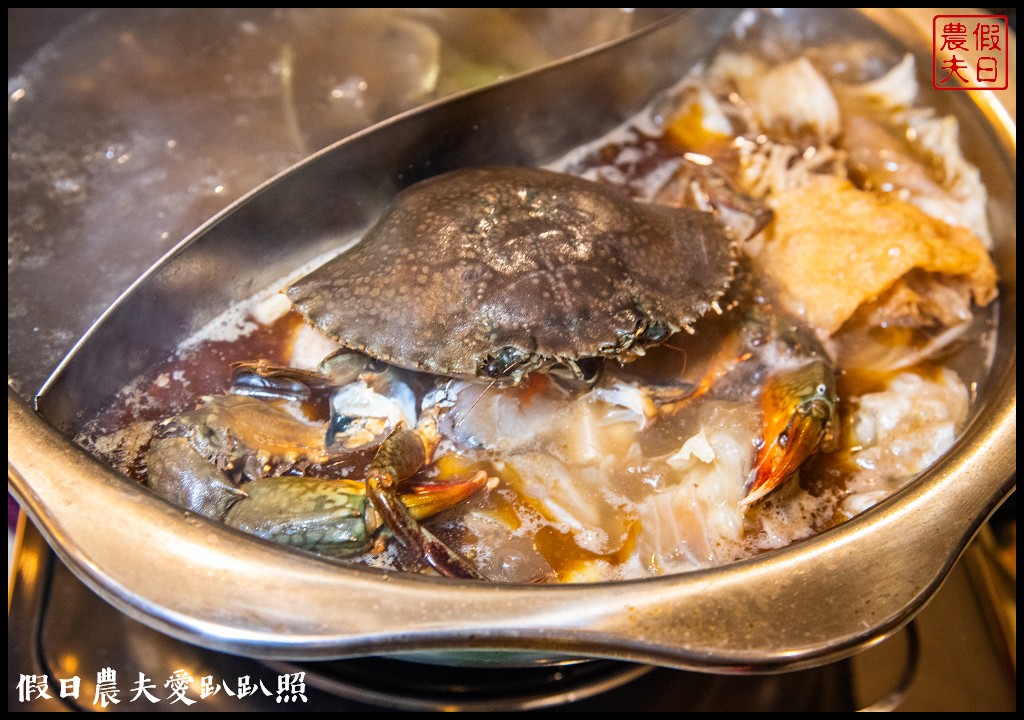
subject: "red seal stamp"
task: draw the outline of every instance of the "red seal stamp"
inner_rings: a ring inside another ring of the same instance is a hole
[[[1006,15],[935,15],[933,19],[933,86],[937,89],[961,90],[972,89],[999,90],[1008,88],[1008,21]]]

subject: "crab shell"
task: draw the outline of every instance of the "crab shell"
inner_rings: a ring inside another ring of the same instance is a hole
[[[405,189],[359,243],[288,288],[288,297],[311,322],[342,345],[399,366],[444,375],[470,377],[500,377],[517,383],[531,371],[563,363],[578,373],[580,360],[605,357],[626,361],[643,354],[644,346],[660,342],[706,313],[727,290],[734,275],[736,243],[711,213],[633,202],[617,190],[567,174],[519,167],[487,167],[458,170],[429,179]]]

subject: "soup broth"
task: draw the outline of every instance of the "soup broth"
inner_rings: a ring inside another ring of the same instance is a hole
[[[596,382],[582,383],[569,372],[533,373],[518,385],[427,375],[361,357],[349,383],[329,382],[289,399],[262,400],[345,448],[327,460],[284,463],[262,457],[253,473],[275,477],[310,474],[332,481],[363,480],[380,441],[402,421],[413,427],[440,393],[445,401],[437,422],[442,438],[431,462],[409,482],[423,486],[484,477],[472,493],[424,522],[433,533],[491,580],[505,582],[591,582],[676,573],[729,563],[792,543],[844,521],[886,498],[936,461],[954,442],[991,359],[996,276],[988,252],[985,188],[956,145],[955,122],[923,106],[911,56],[882,62],[870,46],[853,44],[788,55],[739,47],[722,51],[626,125],[549,167],[618,188],[634,200],[709,211],[728,227],[741,255],[730,291],[708,314],[630,363],[605,362]],[[274,287],[231,311],[146,378],[141,378],[77,439],[139,482],[146,482],[154,461],[150,446],[173,426],[194,424],[178,435],[194,439],[217,399],[232,390],[231,364],[257,359],[313,372],[339,346],[314,331]],[[308,548],[373,566],[417,570],[423,566],[363,512],[366,540],[357,554],[349,546]],[[819,436],[809,446],[797,442],[793,418],[805,419],[813,397],[774,387],[813,365],[826,366],[836,385],[820,391],[828,411],[807,421]],[[795,466],[770,493],[751,501],[752,486],[773,447],[796,454]],[[230,462],[210,458],[246,498],[246,482]]]

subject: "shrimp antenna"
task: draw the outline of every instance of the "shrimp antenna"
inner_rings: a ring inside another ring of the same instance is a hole
[[[658,346],[674,351],[683,355],[683,366],[679,372],[681,374],[685,373],[688,366],[688,351],[684,348],[673,345],[666,342]]]

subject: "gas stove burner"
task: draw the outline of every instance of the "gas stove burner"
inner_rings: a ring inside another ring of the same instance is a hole
[[[647,675],[654,667],[604,660],[576,661],[563,664],[522,667],[452,667],[397,659],[372,657],[351,660],[296,664],[266,662],[268,667],[279,673],[305,672],[306,683],[339,697],[377,706],[403,710],[436,711],[477,710],[534,710],[573,702],[615,689]]]
[[[308,702],[294,707],[307,711],[329,712],[392,709],[473,710],[636,711],[747,712],[851,711],[858,708],[916,710],[928,709],[1005,710],[1015,707],[1013,677],[991,646],[965,570],[959,568],[936,601],[922,612],[923,642],[917,643],[917,622],[850,659],[799,671],[769,675],[716,675],[606,661],[518,668],[444,667],[405,660],[374,658],[287,664],[229,655],[186,644],[142,625],[98,598],[58,562],[37,530],[28,526],[18,549],[9,608],[8,676],[9,680],[8,710],[97,710],[91,681],[102,668],[114,668],[127,687],[130,677],[164,678],[181,667],[197,678],[209,675],[219,682],[263,681],[269,690],[242,698],[219,693],[203,698],[197,707],[209,711],[270,711],[286,709],[275,694],[275,676],[302,671]],[[47,677],[51,688],[59,688],[58,679],[80,674],[83,679],[82,698],[74,700],[58,696],[23,702],[15,691],[21,673]],[[162,695],[160,706],[141,698],[131,703],[128,692],[118,710],[174,709]]]

